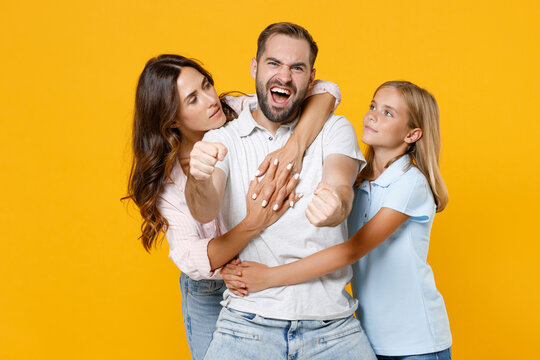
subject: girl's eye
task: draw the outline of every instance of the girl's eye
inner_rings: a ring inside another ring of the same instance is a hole
[[[389,117],[393,117],[393,116],[389,111],[385,111],[384,114],[384,115]]]
[[[371,110],[375,110],[375,107],[372,103],[369,108]]]

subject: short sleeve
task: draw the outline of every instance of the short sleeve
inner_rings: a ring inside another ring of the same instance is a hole
[[[338,85],[334,83],[329,81],[319,80],[315,80],[312,87],[308,92],[306,98],[313,95],[324,93],[328,93],[334,96],[335,100],[333,111],[335,111],[341,101],[341,93]]]
[[[202,140],[206,142],[217,142],[222,144],[229,149],[229,145],[223,131],[219,129],[207,131]],[[230,156],[228,152],[223,161],[218,161],[214,167],[221,169],[225,174],[228,179],[229,175],[229,170]]]
[[[382,206],[388,208],[395,210],[409,216],[412,221],[423,222],[427,222],[431,220],[435,214],[436,206],[428,183],[424,176],[418,169],[411,167],[395,182],[389,185],[389,189]]]
[[[322,139],[323,143],[322,147],[323,151],[323,159],[332,154],[342,154],[361,161],[363,167],[365,160],[363,155],[359,147],[354,127],[345,117],[341,116],[331,115],[324,125],[322,133],[323,138]]]

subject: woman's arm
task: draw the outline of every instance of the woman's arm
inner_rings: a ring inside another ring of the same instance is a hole
[[[303,259],[287,264],[275,267],[270,267],[254,262],[243,262],[237,265],[228,264],[221,272],[223,278],[229,287],[238,295],[244,295],[248,292],[259,291],[271,287],[288,285],[300,283],[332,272],[345,266],[352,264],[384,241],[394,233],[409,217],[403,213],[387,208],[381,208],[377,214],[347,241],[311,255]]]
[[[295,187],[300,176],[293,176],[284,187],[276,191],[275,182],[269,182],[260,192],[265,195],[258,199],[254,199],[250,196],[246,196],[246,203],[247,213],[245,217],[239,224],[223,235],[213,239],[208,243],[207,252],[210,263],[211,269],[214,270],[223,266],[238,254],[252,238],[279,219],[289,207],[283,204]],[[274,178],[278,164],[273,163],[270,167],[267,175],[270,179]],[[250,182],[248,194],[250,194],[258,183],[257,177]],[[278,204],[278,208],[263,203],[263,198],[271,199],[269,204]]]

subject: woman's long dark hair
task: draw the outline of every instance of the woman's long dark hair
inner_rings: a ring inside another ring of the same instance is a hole
[[[212,85],[214,84],[211,74],[207,71],[196,61],[177,55],[161,55],[148,61],[139,79],[136,91],[132,146],[133,152],[133,159],[128,186],[128,195],[123,200],[132,199],[139,209],[143,220],[140,239],[145,250],[150,251],[162,232],[166,231],[168,223],[157,207],[166,182],[170,178],[171,171],[178,162],[182,134],[178,128],[173,126],[178,120],[179,99],[177,85],[177,80],[183,67],[190,67],[195,69],[207,78]],[[226,115],[234,115],[232,109],[223,103],[223,110]]]

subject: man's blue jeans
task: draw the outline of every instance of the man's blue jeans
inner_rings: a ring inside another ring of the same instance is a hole
[[[191,279],[182,273],[180,277],[180,281],[182,297],[182,312],[186,336],[191,354],[193,360],[202,360],[206,353],[216,327],[217,320],[222,307],[220,303],[223,299],[223,293],[226,287],[222,280],[204,280],[196,281]]]
[[[352,315],[346,318],[327,321],[305,320],[296,320],[292,321],[263,318],[257,315],[238,311],[225,307],[220,313],[213,339],[204,360],[252,359],[323,360],[346,360],[350,359],[371,360],[377,359],[367,338],[358,321]]]

